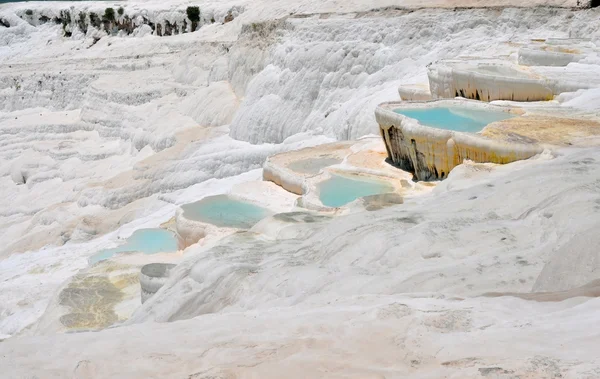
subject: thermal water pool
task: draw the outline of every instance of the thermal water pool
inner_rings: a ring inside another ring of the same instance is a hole
[[[351,202],[361,197],[384,193],[393,192],[395,188],[390,184],[382,181],[360,177],[354,177],[332,174],[331,178],[322,182],[318,186],[320,202],[326,206],[333,207],[339,207]]]
[[[146,254],[153,254],[161,252],[173,252],[178,250],[178,243],[176,235],[168,230],[157,228],[137,229],[126,241],[123,245],[110,249],[103,250],[89,258],[89,263],[92,264],[108,259],[115,254],[123,252],[140,252]]]
[[[477,133],[487,125],[493,122],[504,120],[515,116],[509,113],[500,111],[492,111],[481,109],[475,109],[463,107],[428,107],[426,108],[415,108],[405,109],[399,108],[394,110],[394,112],[417,120],[423,125],[448,130]]]
[[[221,227],[229,227],[233,228],[246,229],[250,228],[259,221],[271,214],[268,210],[250,203],[234,199],[226,195],[217,195],[208,197],[193,203],[182,205],[183,212],[183,217],[192,220],[209,223]]]
[[[323,157],[319,158],[308,158],[293,162],[288,165],[288,168],[294,171],[307,174],[318,174],[323,168],[341,163],[341,159],[329,157]]]

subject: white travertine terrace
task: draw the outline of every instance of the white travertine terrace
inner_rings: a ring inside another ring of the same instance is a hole
[[[229,234],[235,233],[238,229],[231,227],[222,227],[214,225],[208,222],[186,218],[183,209],[179,207],[175,212],[175,229],[184,247],[188,247],[203,241],[209,237],[212,239],[217,239]]]
[[[297,195],[303,195],[306,191],[306,181],[303,175],[296,175],[289,170],[282,166],[276,165],[268,156],[263,167],[263,180],[270,181],[280,186],[286,190]]]
[[[514,113],[518,114],[518,110],[505,107],[500,107],[489,104],[460,100],[442,100],[422,103],[404,103],[394,102],[381,104],[375,111],[375,115],[390,158],[393,163],[403,169],[414,173],[417,179],[422,180],[445,179],[452,169],[467,159],[478,162],[506,163],[529,158],[540,153],[543,149],[535,144],[509,143],[490,139],[477,134],[440,129],[422,125],[416,120],[394,112],[398,108],[424,108],[455,105],[480,109],[496,110]]]
[[[431,93],[428,84],[403,84],[398,87],[398,92],[402,101],[424,101],[432,99]]]
[[[212,226],[209,224],[200,222],[188,219],[189,218],[184,217],[184,212],[182,208],[177,208],[175,216],[175,228],[178,235],[182,242],[182,246],[188,246],[192,245],[196,243],[210,233],[209,230]]]
[[[508,62],[498,61],[496,63],[458,60],[437,62],[428,68],[428,74],[432,98],[449,98],[460,97],[484,101],[503,100],[526,101],[551,100],[554,95],[552,85],[543,77],[534,73],[533,71],[518,67]]]
[[[325,167],[341,163],[346,156],[350,153],[350,148],[354,142],[340,142],[338,143],[328,144],[313,148],[307,148],[288,153],[283,153],[274,155],[267,158],[263,167],[263,180],[275,183],[289,192],[299,195],[307,193],[309,188],[308,183],[309,179],[319,175]],[[298,166],[299,163],[305,162],[305,164]],[[294,165],[297,165],[296,169],[294,169]]]
[[[261,178],[267,156],[336,141],[356,140],[379,131],[373,112],[377,105],[396,98],[403,83],[426,83],[428,63],[458,57],[492,56],[516,61],[518,50],[533,38],[581,37],[600,42],[599,9],[579,9],[591,4],[577,0],[293,0],[200,0],[196,2],[133,0],[122,2],[25,2],[0,5],[0,237],[7,243],[0,248],[0,373],[1,378],[266,378],[505,378],[595,378],[599,371],[597,318],[600,300],[589,285],[598,269],[599,148],[572,148],[580,137],[586,140],[599,125],[577,119],[564,127],[549,118],[524,116],[488,129],[515,141],[543,140],[542,135],[558,139],[570,132],[568,143],[527,160],[500,165],[468,161],[455,167],[444,182],[413,183],[412,175],[386,163],[385,145],[379,136],[376,154],[350,153],[340,167],[373,167],[385,165],[403,178],[397,181],[407,192],[421,185],[431,190],[422,196],[401,193],[364,198],[343,211],[322,215],[294,209],[296,196]],[[251,229],[224,236],[212,233],[179,253],[162,255],[122,254],[89,268],[87,258],[140,228],[171,224],[177,207],[213,194],[251,194],[269,205],[285,200],[278,212],[302,212],[268,218]],[[126,15],[144,15],[154,24],[176,23],[181,34],[159,37],[145,23],[129,34],[71,30],[51,21],[39,26],[20,17],[58,14],[67,8],[77,17],[123,4]],[[566,66],[525,68],[544,78],[561,79],[561,93],[551,104],[569,112],[573,109],[599,113],[600,91],[595,82],[600,63],[590,56]],[[150,262],[178,263],[157,293],[140,306],[139,267]],[[201,28],[181,35],[185,8],[193,3],[201,7]],[[222,23],[231,9],[244,9],[230,22]],[[80,333],[63,333],[62,315],[69,329]],[[107,329],[89,333],[82,328]]]
[[[520,48],[518,54],[518,64],[525,66],[567,66],[569,63],[581,61],[589,55],[596,54],[600,51],[592,41],[588,39],[569,39],[552,38],[545,40],[532,40],[532,42]]]
[[[246,182],[233,186],[226,191],[228,195],[233,200],[240,200],[263,208],[270,211],[270,214],[290,211],[294,206],[296,196],[290,193],[279,186],[270,182],[257,180],[252,182]],[[199,242],[207,244],[207,240],[215,240],[224,236],[230,234],[240,231],[237,227],[219,226],[204,221],[196,220],[185,217],[185,213],[181,206],[175,210],[174,224],[174,228],[179,237],[183,247],[188,247]],[[202,198],[190,199],[190,203],[195,201],[202,200]]]
[[[320,201],[319,184],[336,174],[347,175],[357,179],[364,178],[388,183],[393,189],[393,193],[403,194],[427,191],[432,189],[414,185],[411,181],[411,174],[394,168],[385,162],[385,149],[379,137],[369,136],[357,141],[346,141],[322,145],[315,147],[277,154],[268,158],[263,169],[263,180],[272,181],[288,191],[303,196],[296,201],[298,206],[316,211],[335,212],[340,210],[326,206]],[[355,206],[349,204],[341,207],[343,212]],[[362,201],[358,208],[364,209],[368,202]],[[381,198],[379,203],[386,203]],[[370,199],[376,203],[377,199]]]
[[[578,63],[572,63],[567,67],[558,67],[544,66],[534,67],[517,65],[505,60],[441,60],[428,67],[428,74],[432,98],[450,98],[461,97],[483,101],[506,100],[529,102],[530,101],[547,101],[564,92],[573,92],[581,89],[600,88],[600,75],[593,65]]]

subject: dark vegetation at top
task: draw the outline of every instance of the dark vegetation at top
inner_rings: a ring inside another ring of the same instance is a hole
[[[200,19],[200,11],[199,7],[195,6],[190,6],[186,8],[187,17],[193,22],[198,22]]]
[[[103,16],[103,21],[114,21],[115,19],[115,12],[113,8],[109,7],[105,9],[105,12]]]

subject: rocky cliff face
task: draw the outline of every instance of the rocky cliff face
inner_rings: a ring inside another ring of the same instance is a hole
[[[77,5],[62,9],[53,8],[33,9],[22,9],[16,12],[17,16],[31,25],[36,26],[52,23],[62,26],[62,32],[65,37],[72,37],[76,35],[102,35],[125,36],[133,34],[138,30],[145,27],[147,33],[159,36],[169,36],[192,32],[197,30],[204,25],[218,23],[226,23],[232,21],[245,10],[240,6],[234,6],[226,12],[209,10],[204,12],[198,7],[191,6],[172,9],[156,10],[117,8],[108,7],[104,8]],[[15,25],[3,17],[0,21],[0,26],[8,28]]]

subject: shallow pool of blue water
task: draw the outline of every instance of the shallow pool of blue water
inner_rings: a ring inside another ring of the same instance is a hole
[[[318,174],[323,168],[341,163],[341,159],[329,157],[321,157],[317,158],[309,158],[293,162],[288,165],[288,168],[294,171],[307,174]]]
[[[128,238],[124,244],[111,249],[103,250],[89,258],[89,263],[92,264],[108,259],[115,254],[125,252],[138,252],[146,254],[153,254],[161,252],[173,252],[178,250],[178,244],[176,236],[171,232],[167,230],[158,228],[153,228],[149,229],[141,229],[137,230]]]
[[[331,207],[339,207],[351,202],[361,197],[390,192],[394,190],[392,185],[382,181],[366,179],[367,178],[352,178],[347,176],[337,175],[333,174],[331,178],[319,184],[318,188],[320,201],[326,206]]]
[[[398,113],[417,120],[423,125],[442,129],[466,132],[478,132],[490,123],[514,117],[515,116],[506,112],[482,110],[460,107],[434,107],[430,108],[410,109],[395,109],[394,112]]]
[[[229,227],[233,228],[246,229],[250,228],[259,221],[271,214],[268,210],[250,203],[234,199],[226,195],[209,196],[196,202],[181,206],[184,212],[183,216],[188,219],[209,223],[221,227]]]

